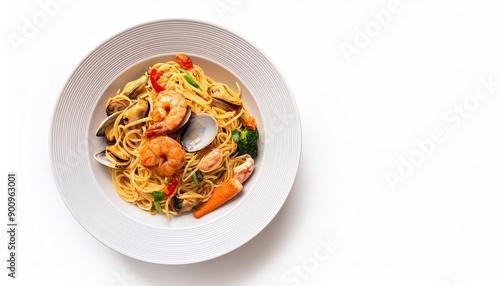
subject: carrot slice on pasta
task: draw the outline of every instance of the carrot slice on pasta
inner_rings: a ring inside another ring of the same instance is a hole
[[[230,178],[230,179],[226,181],[219,186],[214,189],[212,194],[209,199],[200,206],[193,214],[196,219],[198,219],[209,213],[217,208],[221,205],[229,200],[235,196],[243,189],[243,185],[239,181],[234,178]]]

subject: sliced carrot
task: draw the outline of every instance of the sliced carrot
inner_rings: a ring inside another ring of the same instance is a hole
[[[209,213],[238,194],[243,188],[242,184],[234,178],[230,178],[230,179],[226,181],[219,186],[214,189],[212,194],[209,199],[200,206],[193,214],[196,219],[198,219]]]

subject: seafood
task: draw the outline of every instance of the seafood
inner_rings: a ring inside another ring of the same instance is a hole
[[[241,118],[245,126],[252,130],[255,130],[257,127],[256,121],[254,117],[245,112],[244,112],[240,118]]]
[[[166,177],[173,175],[182,168],[185,161],[185,152],[180,144],[175,140],[167,136],[158,136],[147,140],[146,141],[139,151],[141,158],[141,165],[149,169],[155,174]]]
[[[148,101],[141,99],[139,99],[139,100],[126,110],[122,118],[124,124],[127,125],[133,122],[143,118],[146,116],[149,109],[149,105]]]
[[[195,66],[187,55],[176,54],[176,62],[167,57],[167,61],[154,63],[152,58],[144,61],[144,70],[137,65],[124,74],[119,74],[106,90],[106,95],[98,102],[102,107],[102,113],[93,118],[90,123],[102,141],[99,150],[93,150],[95,160],[92,165],[108,171],[118,196],[136,206],[153,214],[164,214],[169,218],[191,212],[195,218],[200,218],[234,197],[243,190],[242,182],[248,179],[254,169],[254,161],[246,158],[258,156],[258,135],[256,119],[249,112],[245,101],[247,89],[242,89],[238,83],[222,83],[208,77],[200,66]],[[138,76],[134,78],[128,77],[132,72]],[[107,95],[109,89],[114,91]],[[255,106],[252,101],[250,107]]]
[[[138,79],[130,82],[125,85],[123,91],[118,90],[116,96],[108,99],[105,109],[108,116],[119,111],[121,111],[129,107],[132,102],[130,99],[136,98],[139,93],[144,87],[148,80],[148,75],[143,75]]]
[[[112,144],[116,142],[116,135],[114,131],[114,126],[112,125],[108,125],[105,129],[104,133],[106,134],[104,135],[108,144]]]
[[[166,90],[157,94],[153,102],[153,110],[152,119],[156,122],[151,125],[145,134],[146,139],[154,136],[162,134],[169,131],[175,130],[181,123],[186,115],[188,107],[188,102],[183,95],[171,90]]]
[[[109,126],[112,126],[118,117],[123,111],[124,110],[117,112],[110,115],[106,118],[104,120],[99,126],[96,131],[96,136],[101,137],[99,136],[104,136],[106,135],[106,131]]]
[[[94,154],[94,158],[100,163],[110,168],[118,169],[120,168],[124,168],[130,164],[130,157],[116,145],[107,146],[105,150],[99,151]]]
[[[143,118],[147,115],[149,108],[149,104],[146,100],[140,99],[139,100],[123,110],[123,109],[115,112],[110,115],[101,123],[96,131],[96,136],[105,136],[108,143],[114,143],[116,138],[115,137],[113,125],[118,117],[123,113],[120,123],[127,125],[135,121]]]
[[[199,166],[199,170],[205,173],[208,172],[212,171],[216,169],[222,165],[223,161],[223,153],[221,149],[217,148],[213,148],[213,149],[204,155],[200,161]]]
[[[181,139],[180,141],[185,150],[189,152],[193,152],[201,150],[207,146],[212,142],[216,135],[218,131],[218,125],[214,117],[208,114],[198,114],[189,120],[188,124],[183,130],[181,134]]]
[[[208,94],[213,97],[213,105],[214,105],[227,111],[237,111],[241,110],[242,106],[242,100],[236,96],[236,94],[225,84],[217,83],[210,86],[207,90]]]
[[[148,75],[145,74],[138,79],[130,82],[126,84],[121,93],[118,94],[126,96],[132,99],[136,97],[146,84],[149,78]]]
[[[248,179],[248,178],[252,173],[254,169],[254,160],[251,158],[247,158],[245,162],[233,168],[233,177],[241,183]]]
[[[199,203],[199,200],[197,199],[179,199],[176,197],[175,196],[176,202],[175,200],[176,206],[175,204],[175,209],[180,212],[185,212],[189,211]]]
[[[111,145],[106,147],[106,153],[107,157],[111,159],[111,161],[116,161],[122,163],[128,162],[130,159],[129,155],[124,152],[116,145]]]
[[[127,108],[131,103],[130,99],[123,97],[114,97],[108,99],[105,109],[108,116],[123,110]]]

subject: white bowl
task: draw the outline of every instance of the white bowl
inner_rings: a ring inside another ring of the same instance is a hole
[[[268,224],[280,209],[290,190],[298,168],[301,144],[300,120],[293,96],[283,77],[266,57],[252,45],[233,33],[207,23],[185,20],[165,20],[141,25],[116,35],[93,51],[78,67],[71,76],[61,94],[53,116],[50,147],[53,174],[61,196],[74,216],[88,232],[110,248],[133,258],[154,263],[167,264],[184,264],[198,262],[217,257],[237,248],[252,238]],[[236,89],[235,82],[239,83],[243,91],[243,98],[250,112],[256,119],[260,133],[259,150],[254,174],[244,185],[244,190],[229,202],[199,220],[188,214],[168,220],[164,215],[152,215],[121,199],[116,192],[107,168],[94,161],[92,154],[105,148],[105,141],[94,136],[98,125],[106,116],[104,106],[107,99],[126,83],[139,77],[154,63],[175,60],[175,53],[183,53],[189,55],[195,64],[201,66],[207,75]]]

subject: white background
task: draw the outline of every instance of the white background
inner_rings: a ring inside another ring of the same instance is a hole
[[[2,162],[0,171],[4,193],[0,198],[0,221],[7,223],[7,171],[18,172],[18,267],[15,280],[6,276],[7,234],[3,226],[0,235],[0,285],[201,285],[426,285],[445,286],[500,285],[500,182],[500,112],[500,67],[500,3],[495,1],[363,1],[266,1],[235,0],[183,1],[67,1],[5,1],[0,1]],[[92,50],[115,34],[141,23],[168,18],[198,19],[229,29],[252,42],[273,60],[289,83],[298,104],[303,130],[303,146],[300,167],[289,197],[275,218],[260,234],[233,252],[206,262],[182,266],[153,265],[132,259],[108,249],[84,230],[67,209],[55,185],[50,168],[48,139],[53,111],[60,92],[71,73]],[[488,98],[477,99],[475,91],[487,92],[479,78],[489,78],[494,83]],[[37,24],[35,32],[22,36],[27,22]],[[386,178],[387,173],[399,178],[392,189]],[[440,140],[429,142],[435,132],[441,132]],[[47,13],[43,3],[55,3]]]

